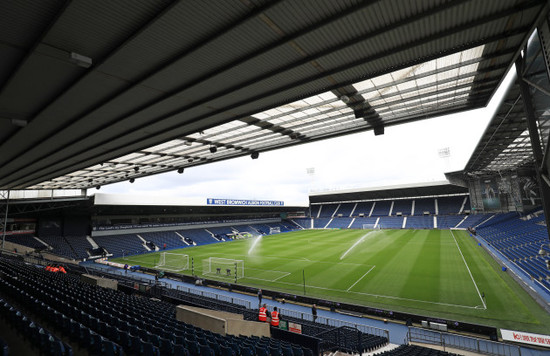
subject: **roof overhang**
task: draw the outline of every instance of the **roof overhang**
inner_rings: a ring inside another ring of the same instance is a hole
[[[361,201],[379,200],[418,197],[444,196],[447,195],[461,195],[468,194],[468,188],[450,183],[447,181],[439,181],[435,182],[420,183],[375,187],[359,189],[353,189],[336,191],[318,192],[310,193],[310,203],[323,203],[338,202]]]
[[[235,1],[197,3],[191,8],[187,2],[169,1],[139,2],[123,0],[84,2],[0,2],[0,133],[0,189],[83,189],[196,166],[240,156],[256,156],[261,152],[367,130],[382,134],[384,127],[486,106],[541,16],[547,13],[546,0],[513,0],[409,2],[364,1],[356,4],[274,1],[264,3]]]

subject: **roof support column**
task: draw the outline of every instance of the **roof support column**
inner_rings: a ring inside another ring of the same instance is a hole
[[[548,229],[550,226],[550,181],[548,175],[548,164],[544,164],[543,163],[543,156],[535,112],[533,105],[533,99],[527,83],[523,78],[525,63],[525,57],[520,54],[515,64],[520,90],[524,105],[529,134],[535,162],[535,168],[537,179],[540,189],[542,204],[545,216],[545,220],[547,228],[548,237],[550,241],[550,233]],[[546,160],[548,162],[548,156]]]
[[[4,212],[2,219],[3,219],[1,227],[2,227],[2,243],[1,247],[0,254],[2,254],[4,250],[6,232],[7,228],[8,212],[9,206],[10,190],[0,192],[0,212]],[[5,202],[2,201],[5,200]]]

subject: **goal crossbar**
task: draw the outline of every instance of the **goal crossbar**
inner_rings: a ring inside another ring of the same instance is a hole
[[[159,262],[156,267],[157,268],[165,270],[177,272],[189,269],[189,256],[186,254],[182,254],[166,252],[162,252],[160,255]]]
[[[211,257],[202,261],[203,267],[202,274],[204,275],[217,276],[215,277],[237,279],[244,278],[244,261],[242,260],[215,257]]]

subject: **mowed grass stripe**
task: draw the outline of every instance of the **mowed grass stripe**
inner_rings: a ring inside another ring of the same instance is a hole
[[[405,283],[403,285],[400,295],[413,299],[437,302],[443,302],[439,297],[440,281],[440,239],[441,235],[439,231],[431,231],[427,230],[422,232],[422,237],[415,237],[414,240],[418,245],[418,249],[412,258],[411,267],[407,275]]]
[[[341,260],[341,255],[368,231],[364,230],[307,230],[262,238],[252,253],[248,253],[253,240],[242,240],[174,250],[170,252],[187,254],[195,260],[195,274],[201,275],[202,260],[213,256],[245,260],[245,278],[239,279],[238,283],[295,294],[303,294],[302,270],[306,272],[306,295],[320,298],[424,315],[538,333],[547,333],[550,317],[506,272],[502,272],[499,265],[465,232],[455,231],[455,237],[480,291],[485,292],[488,310],[475,309],[481,302],[454,240],[448,230],[383,230],[370,235],[357,245]],[[158,253],[130,257],[134,263],[154,268],[158,261]]]

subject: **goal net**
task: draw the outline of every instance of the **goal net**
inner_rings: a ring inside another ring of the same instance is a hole
[[[281,231],[280,232],[280,227],[270,227],[269,233],[270,235],[276,233],[280,233]]]
[[[189,256],[185,254],[181,254],[165,252],[160,253],[159,264],[155,267],[165,270],[177,272],[189,269]]]
[[[202,261],[203,265],[203,270],[202,274],[212,276],[227,278],[238,278],[236,279],[244,278],[244,261],[240,260],[214,257],[211,257]]]
[[[363,229],[376,230],[380,230],[380,225],[378,224],[363,224]]]

